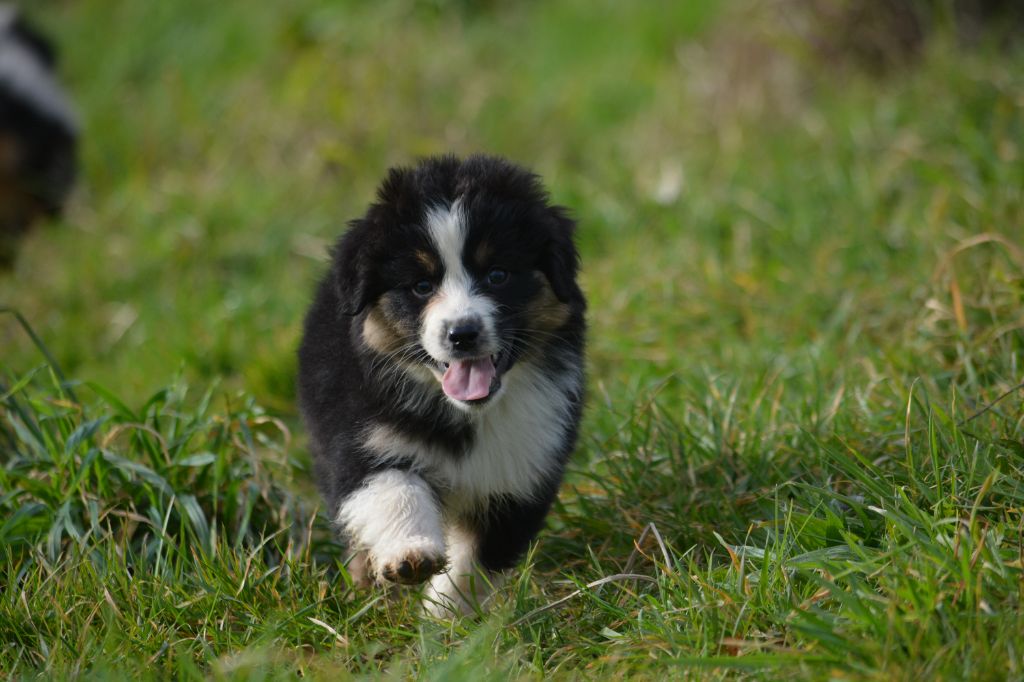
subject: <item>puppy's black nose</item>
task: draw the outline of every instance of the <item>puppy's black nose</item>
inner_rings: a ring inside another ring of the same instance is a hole
[[[479,322],[472,320],[463,320],[448,328],[448,339],[454,349],[460,351],[472,351],[476,349],[481,330]]]

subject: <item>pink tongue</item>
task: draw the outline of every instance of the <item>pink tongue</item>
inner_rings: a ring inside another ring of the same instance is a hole
[[[491,382],[497,372],[490,358],[481,358],[472,360],[453,361],[446,370],[442,380],[442,387],[447,396],[464,401],[481,399],[488,396]]]

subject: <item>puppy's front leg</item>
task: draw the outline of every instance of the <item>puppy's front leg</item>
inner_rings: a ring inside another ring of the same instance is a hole
[[[445,543],[441,514],[435,494],[420,475],[408,471],[389,469],[369,475],[361,486],[342,500],[336,519],[349,540],[351,549],[366,553],[371,577],[378,582],[388,581],[405,584],[421,583],[445,567]]]

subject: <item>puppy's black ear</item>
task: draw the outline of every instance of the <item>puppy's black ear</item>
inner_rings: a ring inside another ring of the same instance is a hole
[[[568,215],[565,209],[556,206],[550,209],[552,224],[549,241],[546,247],[542,264],[543,271],[551,285],[556,296],[562,303],[577,303],[583,301],[583,295],[576,281],[579,264],[579,256],[573,241],[575,223]]]
[[[369,264],[369,256],[366,252],[366,241],[363,237],[365,226],[362,221],[352,221],[348,230],[332,249],[332,274],[336,291],[344,314],[352,316],[359,314],[369,304],[374,289],[372,279],[374,275]]]

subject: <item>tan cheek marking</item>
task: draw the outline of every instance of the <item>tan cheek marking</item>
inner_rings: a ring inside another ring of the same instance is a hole
[[[363,338],[369,348],[382,353],[392,352],[400,346],[400,335],[395,325],[379,307],[375,306],[368,313],[363,324]]]
[[[540,283],[541,289],[537,297],[528,306],[531,323],[540,330],[553,331],[563,326],[568,322],[571,311],[570,306],[558,300],[544,275],[540,273],[534,273]]]

